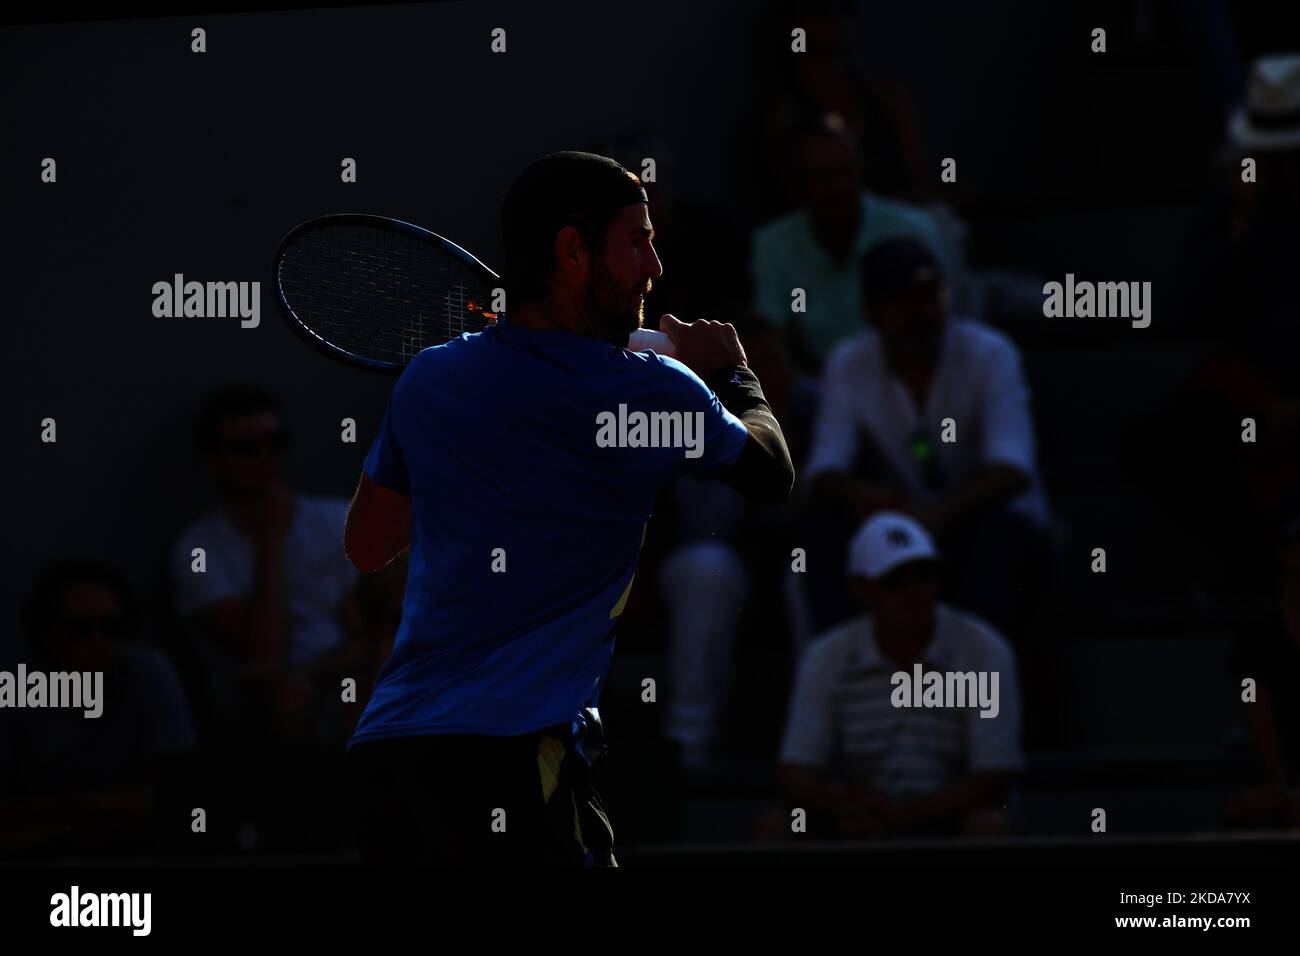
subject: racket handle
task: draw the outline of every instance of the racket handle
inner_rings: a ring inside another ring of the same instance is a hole
[[[670,338],[664,333],[646,329],[638,329],[629,336],[628,349],[634,351],[640,351],[650,349],[661,355],[672,357],[676,357],[676,351]]]

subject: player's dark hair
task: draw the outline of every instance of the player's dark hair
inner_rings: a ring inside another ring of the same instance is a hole
[[[195,417],[194,428],[195,444],[200,451],[212,450],[216,445],[220,434],[220,424],[230,419],[267,411],[280,413],[280,406],[270,394],[257,387],[244,385],[223,386],[206,397],[200,405]]]
[[[127,575],[110,563],[94,557],[82,555],[73,555],[58,559],[48,564],[38,572],[21,608],[20,617],[23,628],[34,649],[42,646],[53,624],[59,600],[66,589],[77,584],[90,583],[101,585],[114,593],[126,626],[133,627],[140,618],[140,606],[136,591]]]
[[[510,187],[502,207],[502,233],[506,259],[505,277],[509,309],[545,298],[555,267],[554,242],[556,234],[567,225],[575,226],[585,246],[596,256],[604,251],[608,228],[624,206],[646,200],[639,179],[615,160],[594,154],[573,151],[553,154],[536,161],[521,172]]]

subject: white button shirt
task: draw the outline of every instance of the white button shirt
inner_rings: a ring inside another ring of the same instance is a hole
[[[870,328],[839,345],[828,360],[823,376],[822,395],[810,453],[802,475],[805,482],[822,471],[851,471],[861,437],[866,435],[913,499],[926,503],[948,492],[979,469],[996,463],[1016,466],[1030,477],[1031,487],[1010,504],[1045,524],[1051,520],[1037,471],[1030,397],[1017,347],[1002,333],[973,321],[950,316],[945,326],[943,352],[923,408],[918,409],[908,388],[887,366],[881,336]],[[923,429],[933,443],[943,479],[937,490],[926,486],[922,466],[908,451],[913,437]],[[956,441],[940,441],[943,419],[954,419]]]

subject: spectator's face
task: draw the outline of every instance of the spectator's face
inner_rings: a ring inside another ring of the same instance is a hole
[[[63,587],[56,603],[47,642],[48,651],[59,670],[80,671],[111,671],[121,654],[124,624],[120,602],[112,589],[94,582],[80,582]]]
[[[935,618],[935,605],[938,598],[938,573],[934,562],[915,561],[898,567],[876,581],[857,577],[856,596],[872,613],[877,626],[896,636],[923,639],[932,634]]]
[[[947,309],[947,291],[938,279],[930,278],[912,283],[907,289],[883,299],[871,300],[866,307],[867,319],[881,334],[887,360],[895,368],[937,362],[942,352],[943,332]]]
[[[222,420],[219,424],[216,446],[210,457],[210,463],[218,482],[224,489],[239,495],[254,495],[263,494],[281,486],[283,481],[284,452],[287,442],[287,432],[277,413],[268,410]]]
[[[663,269],[652,242],[653,232],[646,203],[638,203],[624,208],[608,228],[604,253],[592,258],[590,271],[584,292],[585,306],[597,334],[607,341],[626,344],[627,336],[642,325],[645,298],[652,285],[652,280],[662,275]]]
[[[837,221],[851,218],[855,215],[860,198],[860,173],[858,157],[850,144],[842,138],[832,135],[807,136],[799,146],[798,181],[793,185],[801,202],[807,206],[814,219],[824,221]]]

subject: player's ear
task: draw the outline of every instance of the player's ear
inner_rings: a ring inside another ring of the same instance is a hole
[[[557,270],[571,280],[582,280],[585,271],[589,253],[577,229],[571,225],[567,225],[557,232],[554,244],[554,250]]]

